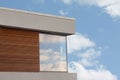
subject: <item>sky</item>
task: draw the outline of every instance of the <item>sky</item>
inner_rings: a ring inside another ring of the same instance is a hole
[[[119,38],[120,30],[120,0],[0,0],[0,7],[12,8],[14,9],[23,10],[41,13],[49,14],[67,17],[75,18],[76,20],[76,34],[68,37],[68,65],[69,71],[70,73],[75,72],[78,76],[78,80],[120,80],[120,54],[120,36]]]

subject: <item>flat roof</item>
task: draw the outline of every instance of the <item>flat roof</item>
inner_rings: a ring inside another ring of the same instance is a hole
[[[0,7],[0,25],[5,26],[7,26],[9,28],[16,28],[27,29],[39,31],[52,33],[69,35],[70,34],[74,34],[75,32],[75,20],[74,18],[70,18],[66,17],[57,16],[46,14],[39,13],[26,11],[11,9]]]

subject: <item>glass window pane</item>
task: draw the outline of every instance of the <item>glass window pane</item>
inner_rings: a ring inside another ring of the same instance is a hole
[[[66,54],[66,37],[64,36],[53,35],[47,34],[39,34],[40,46],[40,71],[67,71],[67,67]]]

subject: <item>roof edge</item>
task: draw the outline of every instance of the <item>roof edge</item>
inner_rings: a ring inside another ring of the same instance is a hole
[[[75,20],[77,19],[73,18],[62,16],[54,15],[50,14],[46,14],[37,12],[33,12],[25,10],[19,10],[10,8],[0,7],[1,10],[8,10],[6,11],[10,10],[8,11],[13,11],[17,12],[30,14],[37,15],[45,16],[52,17],[65,19],[71,20]]]
[[[74,34],[75,32],[75,19],[73,18],[69,18],[65,17],[57,16],[46,14],[39,13],[26,11],[12,9],[4,8],[0,7],[0,25],[8,26],[10,28],[14,27],[15,28],[31,29],[32,30],[43,31],[53,33],[59,33],[68,35],[70,34]]]

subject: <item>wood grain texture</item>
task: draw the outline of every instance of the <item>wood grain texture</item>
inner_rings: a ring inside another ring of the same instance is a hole
[[[39,33],[37,32],[28,31],[13,29],[9,29],[0,27],[0,71],[18,71],[23,72],[21,71],[30,72],[34,72],[39,71]]]

